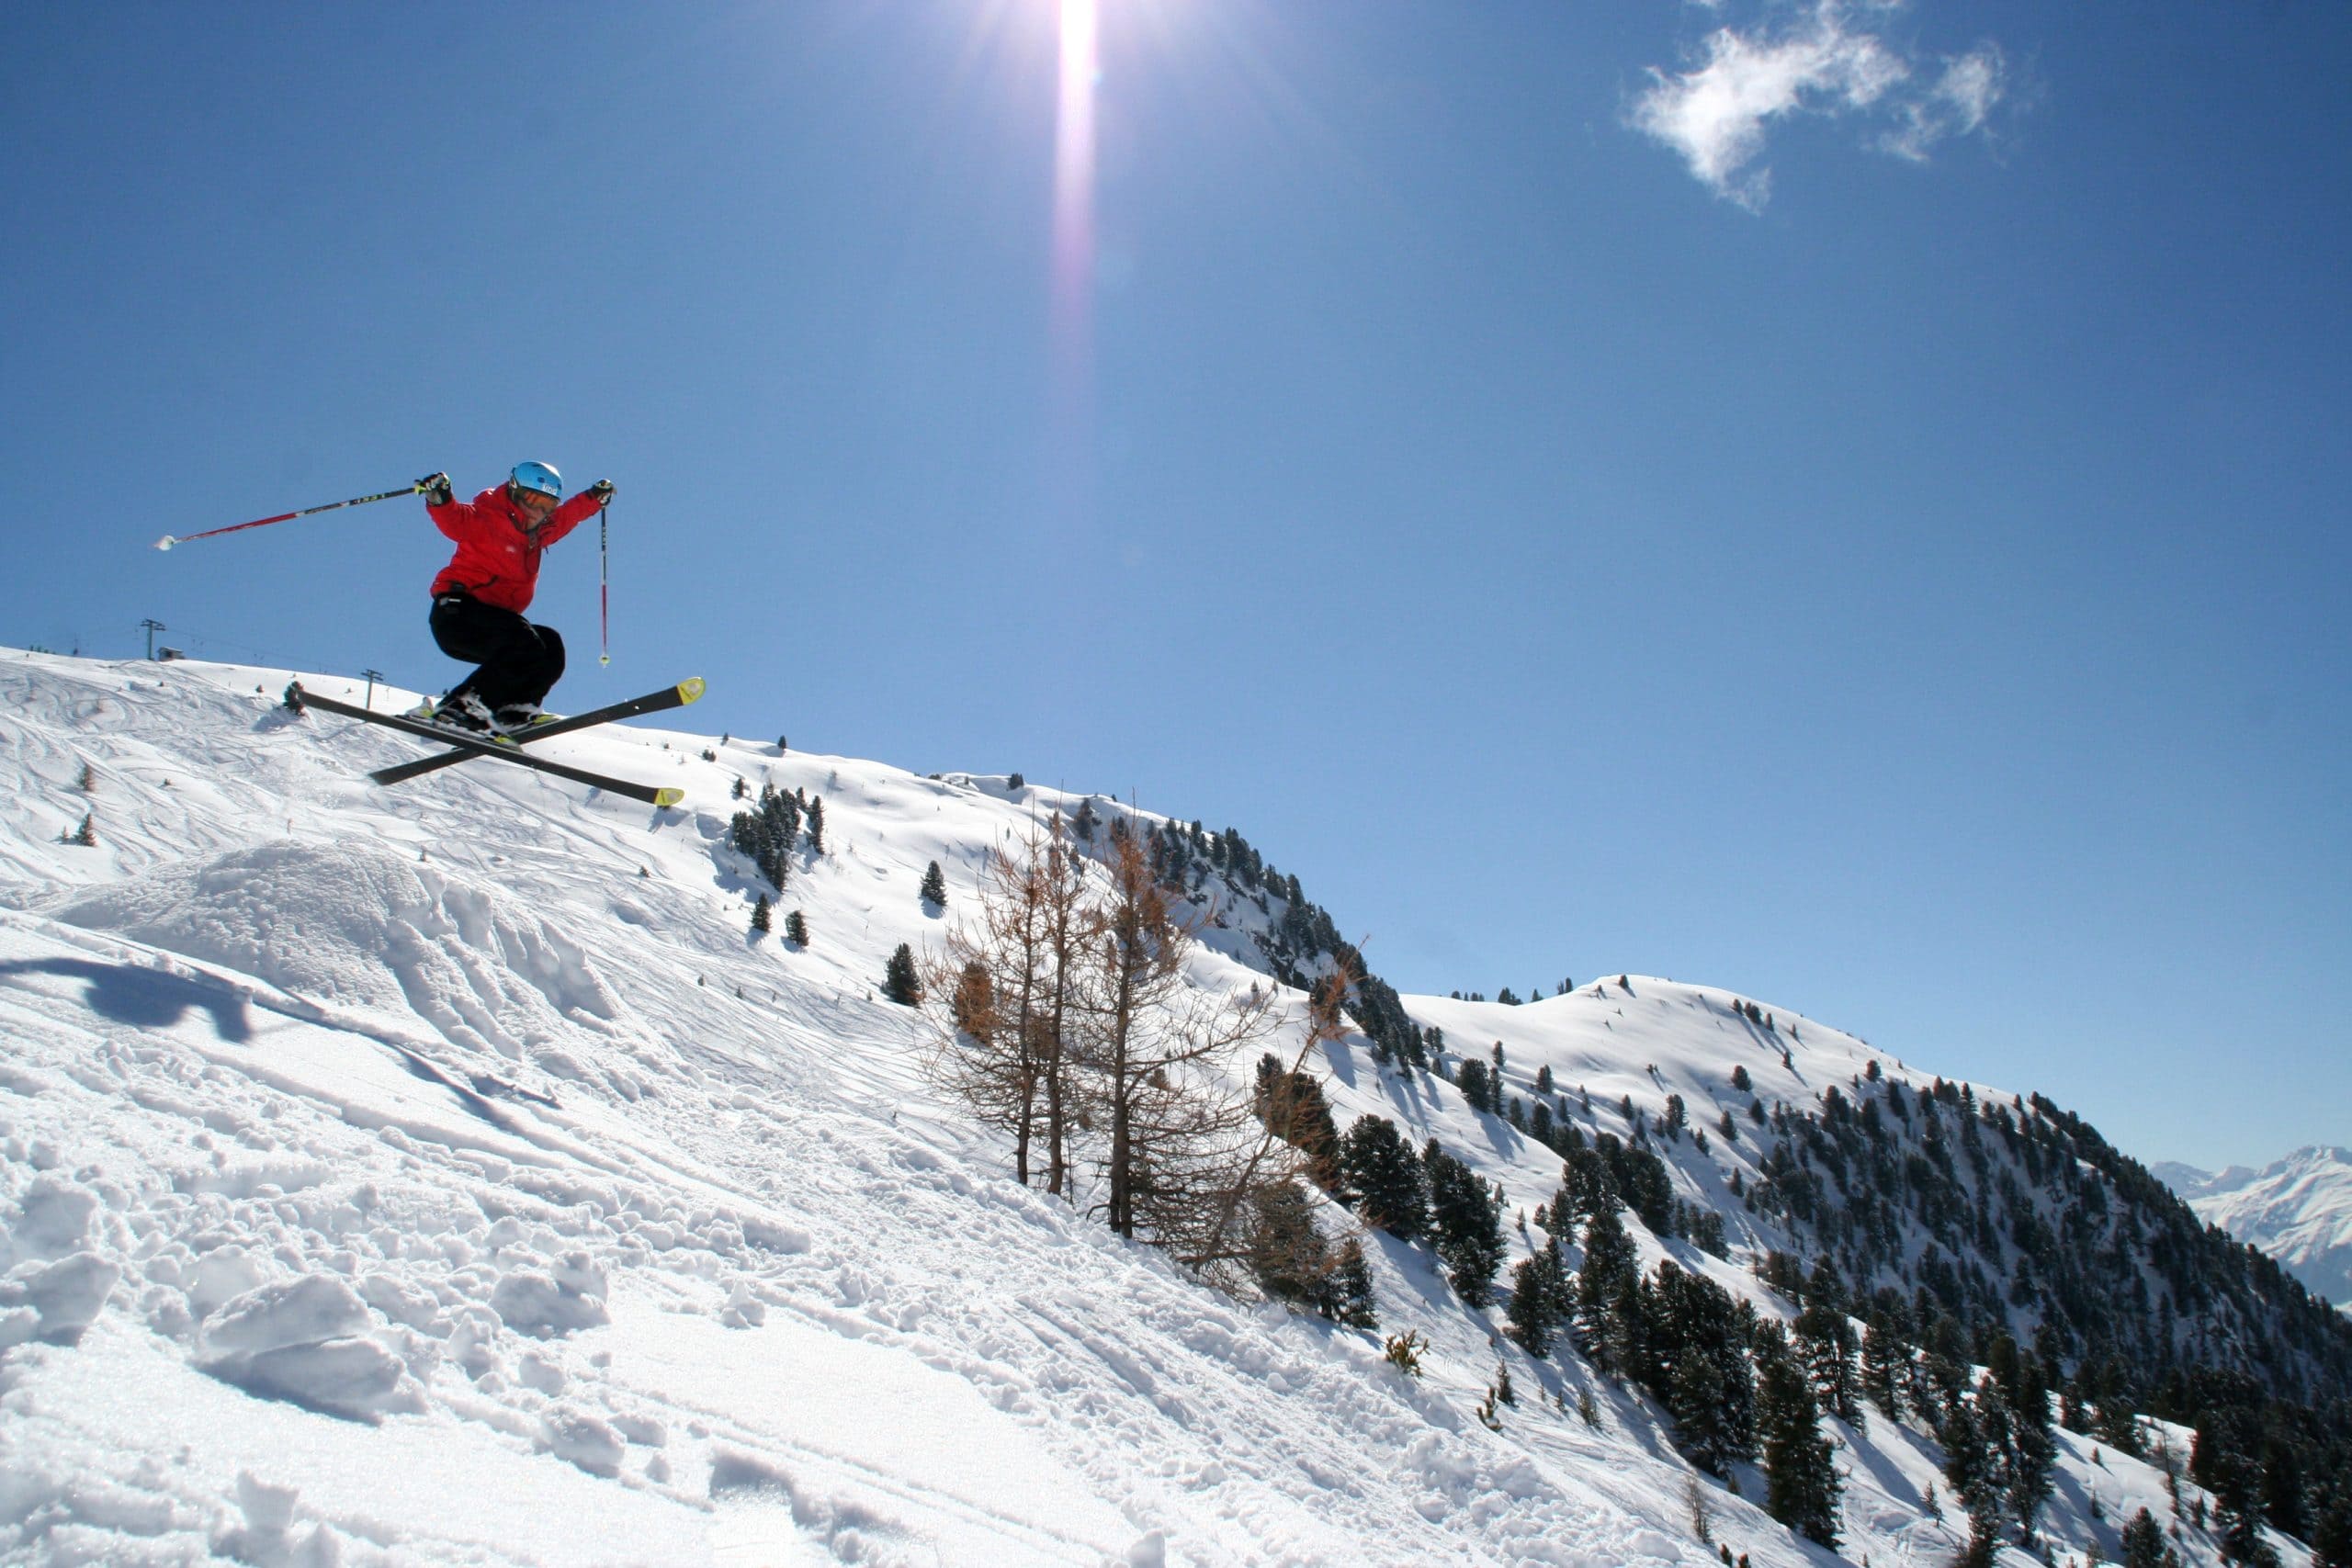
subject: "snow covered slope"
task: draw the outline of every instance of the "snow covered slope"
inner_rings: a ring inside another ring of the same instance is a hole
[[[278,705],[287,672],[2,654],[0,671],[0,1558],[9,1562],[608,1562],[1659,1564],[1827,1562],[1750,1503],[1690,1471],[1648,1408],[1566,1350],[1535,1364],[1454,1298],[1422,1250],[1371,1235],[1382,1330],[1372,1335],[1222,1297],[1011,1176],[1005,1148],[926,1089],[921,1020],[875,994],[892,948],[937,942],[993,844],[1074,795],[639,727],[547,742],[586,767],[686,790],[684,807],[660,812],[484,761],[386,791],[359,775],[419,750],[404,737]],[[1408,998],[1461,1051],[1502,1042],[1515,1079],[1543,1065],[1600,1108],[1681,1092],[1704,1123],[1728,1052],[1781,1092],[1847,1081],[1879,1055],[1829,1027],[1781,1015],[1789,1050],[1742,1034],[1719,991],[1636,977],[1525,1008]],[[1376,1111],[1454,1150],[1521,1211],[1553,1197],[1560,1158],[1428,1077],[1381,1069],[1358,1035],[1321,1063],[1340,1124]],[[1939,1456],[1911,1428],[1878,1420],[1846,1443],[1845,1551],[1877,1562],[1942,1561],[1960,1538],[1920,1507]],[[822,797],[827,848],[798,854],[782,906],[808,919],[806,947],[747,932],[752,882],[726,840],[737,780]],[[2064,1432],[2050,1538],[2115,1552],[2115,1528],[2141,1506],[2166,1512],[2160,1473]],[[1780,1312],[1745,1268],[1637,1230],[1646,1264],[1666,1256]],[[1676,1165],[1681,1197],[1742,1214],[1708,1173],[1756,1168],[1744,1146],[1735,1162]],[[1381,1337],[1412,1330],[1430,1341],[1418,1382],[1385,1364]],[[1495,1431],[1473,1415],[1502,1361],[1521,1391]],[[1200,983],[1236,988],[1263,978],[1229,952],[1202,961]],[[915,895],[934,859],[951,888],[944,916]],[[1703,1498],[1714,1545],[1696,1539],[1691,1497]]]
[[[2258,1171],[2237,1166],[2214,1174],[2174,1162],[2154,1167],[2154,1173],[2179,1191],[2202,1218],[2276,1258],[2310,1289],[2340,1306],[2352,1307],[2352,1151],[2335,1146],[2309,1146]]]

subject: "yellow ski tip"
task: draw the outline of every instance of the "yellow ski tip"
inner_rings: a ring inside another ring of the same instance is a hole
[[[683,704],[690,704],[697,700],[704,694],[706,688],[705,681],[699,677],[690,677],[678,684],[676,689]]]
[[[664,787],[655,791],[654,805],[659,808],[677,807],[683,801],[684,792],[681,788]]]

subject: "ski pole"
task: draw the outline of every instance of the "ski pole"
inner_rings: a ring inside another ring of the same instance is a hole
[[[609,618],[608,529],[609,499],[600,512],[600,665],[609,666]]]
[[[177,544],[277,523],[332,510],[420,493],[424,488],[423,480],[410,486],[390,491],[346,500],[183,536],[165,535],[154,547],[160,550],[168,550]]]

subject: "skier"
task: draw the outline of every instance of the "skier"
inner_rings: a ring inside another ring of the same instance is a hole
[[[603,479],[569,501],[560,499],[560,476],[550,465],[528,460],[514,467],[507,482],[484,491],[469,502],[455,502],[448,476],[438,472],[421,481],[430,517],[458,547],[454,558],[433,581],[430,627],[437,646],[451,658],[479,665],[423,716],[435,723],[502,735],[532,725],[543,716],[539,705],[565,670],[563,641],[554,628],[531,623],[522,614],[532,601],[542,552],[611,502],[615,486]]]

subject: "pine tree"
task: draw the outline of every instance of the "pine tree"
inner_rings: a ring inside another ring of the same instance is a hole
[[[1547,1354],[1552,1338],[1572,1305],[1567,1272],[1555,1240],[1547,1239],[1545,1245],[1514,1269],[1506,1315],[1512,1336],[1531,1356],[1540,1359]]]
[[[1807,1539],[1832,1549],[1838,1545],[1838,1515],[1841,1485],[1833,1463],[1834,1449],[1819,1429],[1819,1414],[1809,1379],[1777,1332],[1759,1337],[1758,1408],[1763,1462],[1768,1483],[1767,1511]]]
[[[1260,1286],[1271,1296],[1352,1326],[1375,1326],[1370,1276],[1359,1247],[1352,1240],[1335,1255],[1315,1222],[1310,1195],[1297,1181],[1286,1181],[1252,1194],[1253,1216],[1250,1266]]]
[[[1328,1192],[1340,1190],[1343,1176],[1339,1158],[1340,1137],[1320,1085],[1309,1072],[1287,1070],[1274,1055],[1266,1053],[1260,1060],[1252,1104],[1253,1111],[1270,1131],[1306,1156],[1308,1177]]]
[[[2311,1543],[2313,1550],[2313,1568],[2352,1568],[2352,1493],[2341,1494],[2321,1512]]]
[[[71,833],[61,835],[60,841],[82,847],[96,847],[98,841],[96,834],[94,813],[87,813],[78,828]]]
[[[1826,1303],[1809,1306],[1798,1316],[1795,1325],[1799,1351],[1819,1399],[1841,1419],[1859,1429],[1864,1419],[1860,1404],[1861,1384],[1857,1340],[1849,1319],[1841,1309]]]
[[[1908,1359],[1905,1348],[1899,1343],[1891,1325],[1875,1314],[1865,1327],[1860,1351],[1860,1379],[1862,1392],[1888,1420],[1900,1420],[1899,1375]]]
[[[771,901],[766,894],[763,893],[758,897],[751,916],[751,931],[756,933],[769,933],[772,930],[772,908]]]
[[[762,789],[756,810],[735,814],[729,828],[729,846],[751,859],[763,876],[780,893],[786,889],[791,855],[799,836],[802,810],[797,799],[769,785]]]
[[[2165,1568],[2166,1545],[2161,1528],[2146,1507],[2141,1507],[2121,1532],[2121,1568]]]
[[[1727,1475],[1732,1461],[1750,1456],[1756,1441],[1756,1388],[1748,1349],[1758,1332],[1754,1313],[1704,1276],[1697,1275],[1664,1260],[1640,1292],[1645,1316],[1644,1353],[1632,1363],[1634,1375],[1659,1399],[1674,1421],[1679,1449],[1710,1474]]]
[[[806,809],[808,842],[813,853],[822,855],[825,852],[824,831],[825,826],[822,798],[819,796],[808,799]]]
[[[1336,1266],[1328,1281],[1319,1309],[1326,1316],[1347,1326],[1374,1330],[1378,1325],[1374,1291],[1371,1273],[1360,1243],[1351,1236],[1340,1248]]]
[[[1973,1514],[1969,1517],[1969,1535],[1961,1549],[1951,1560],[1951,1568],[1994,1568],[1999,1550],[1999,1536],[1996,1528]]]
[[[889,1000],[903,1006],[915,1006],[921,1002],[923,992],[915,960],[909,944],[902,942],[896,949],[887,963],[881,993]]]
[[[1723,1473],[1723,1460],[1711,1457],[1726,1446],[1721,1420],[1725,1389],[1718,1364],[1703,1354],[1677,1357],[1668,1376],[1662,1400],[1674,1420],[1677,1447],[1700,1468],[1713,1473]]]
[[[2127,1375],[2119,1364],[2110,1362],[2108,1374],[2100,1379],[2091,1431],[2103,1444],[2132,1458],[2144,1457],[2144,1445],[2135,1407],[2135,1397]]]
[[[934,860],[930,863],[920,887],[919,896],[921,900],[935,908],[944,909],[947,900],[943,871],[938,862]]]
[[[1939,1431],[1946,1455],[1945,1474],[1973,1523],[1971,1547],[1987,1564],[2008,1514],[2008,1497],[2013,1477],[2010,1413],[1995,1380],[1987,1377],[1970,1396],[1953,1398]]]
[[[2296,1444],[2284,1434],[2274,1430],[2265,1439],[2261,1462],[2260,1500],[2263,1516],[2272,1529],[2297,1539],[2308,1539],[2311,1533],[2303,1479]]]
[[[1489,1189],[1464,1165],[1449,1155],[1431,1138],[1424,1153],[1436,1249],[1455,1291],[1473,1308],[1485,1306],[1502,1258],[1502,1237],[1498,1213]]]
[[[797,908],[787,915],[786,925],[786,939],[798,947],[806,948],[809,942],[808,931],[803,913]]]
[[[2039,1362],[2022,1361],[2007,1398],[2010,1409],[2009,1445],[2011,1457],[2008,1508],[2028,1540],[2031,1539],[2039,1511],[2049,1502],[2053,1491],[2058,1451],[2052,1406]]]
[[[1636,1253],[1612,1205],[1589,1214],[1583,1235],[1583,1263],[1577,1274],[1575,1316],[1579,1339],[1587,1354],[1603,1372],[1623,1376],[1633,1370],[1623,1359],[1623,1338],[1613,1321],[1614,1305],[1627,1284],[1637,1281]]]
[[[1618,1369],[1622,1376],[1655,1387],[1657,1370],[1651,1353],[1651,1292],[1636,1271],[1629,1269],[1607,1306],[1602,1354],[1594,1359]]]
[[[2261,1536],[2262,1517],[2258,1499],[2259,1466],[2245,1456],[2233,1451],[2222,1456],[2213,1483],[2212,1529],[2219,1535],[2225,1562],[2275,1568],[2279,1560]]]
[[[1421,1239],[1428,1228],[1428,1192],[1423,1165],[1393,1122],[1375,1114],[1358,1118],[1340,1143],[1340,1160],[1343,1190],[1353,1194],[1357,1209],[1365,1224],[1386,1230],[1407,1243]]]
[[[1457,1082],[1464,1100],[1474,1110],[1487,1111],[1493,1109],[1489,1088],[1490,1078],[1486,1065],[1474,1057],[1464,1057],[1457,1073]]]

